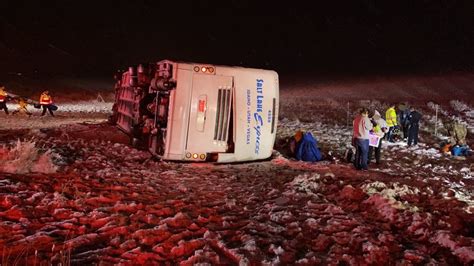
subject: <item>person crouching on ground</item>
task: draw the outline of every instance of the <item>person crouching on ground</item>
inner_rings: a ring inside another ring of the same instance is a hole
[[[368,170],[368,166],[367,164],[368,160],[369,140],[369,133],[373,127],[371,122],[368,116],[368,108],[362,108],[359,113],[355,118],[353,122],[353,142],[356,149],[354,164],[357,170]]]
[[[368,157],[369,163],[372,159],[373,155],[375,152],[375,156],[376,164],[380,164],[381,155],[382,141],[383,138],[385,134],[388,130],[388,127],[386,122],[381,116],[380,114],[376,109],[371,119],[373,127],[373,133],[380,137],[379,145],[376,147],[369,146],[369,153]]]
[[[415,145],[419,144],[418,143],[419,121],[420,122],[422,115],[417,111],[416,111],[414,107],[411,107],[410,111],[409,119],[408,146]]]
[[[9,114],[8,109],[6,104],[8,99],[8,95],[5,90],[5,87],[1,86],[0,87],[0,110],[4,110],[7,115]]]
[[[17,99],[18,107],[18,109],[13,112],[12,115],[14,115],[18,113],[23,114],[27,114],[25,115],[31,116],[32,114],[33,113],[29,112],[27,108],[28,104],[26,99],[20,97],[20,98]]]
[[[393,137],[394,134],[393,133],[394,129],[398,126],[397,121],[397,116],[394,103],[387,109],[386,114],[386,122],[388,126],[387,140],[390,142],[394,142]]]
[[[49,91],[45,91],[41,94],[40,99],[40,105],[42,106],[43,110],[41,116],[44,116],[47,110],[49,111],[50,115],[54,117],[54,115],[52,111],[52,105],[53,103],[52,98],[49,94]]]

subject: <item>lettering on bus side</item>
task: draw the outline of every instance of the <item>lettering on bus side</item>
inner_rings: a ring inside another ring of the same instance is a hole
[[[250,128],[251,120],[251,90],[249,89],[247,89],[246,102],[247,109],[246,120],[247,124],[246,133],[246,143],[248,146],[251,142],[251,126]]]
[[[254,152],[258,155],[260,150],[260,145],[262,132],[263,122],[264,121],[261,114],[263,111],[264,89],[263,85],[265,80],[261,79],[256,79],[256,109],[254,113],[255,127],[254,125],[255,135],[255,148]]]

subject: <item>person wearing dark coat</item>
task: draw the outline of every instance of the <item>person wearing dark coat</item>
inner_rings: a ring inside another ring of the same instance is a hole
[[[408,118],[409,122],[408,137],[408,146],[415,145],[419,144],[418,143],[419,121],[420,122],[422,115],[422,114],[417,111],[416,111],[414,107],[410,107],[410,114]]]
[[[405,141],[408,137],[409,120],[408,119],[411,111],[409,107],[406,105],[401,105],[399,108],[400,112],[399,114],[400,124],[401,130],[403,134],[403,138]]]

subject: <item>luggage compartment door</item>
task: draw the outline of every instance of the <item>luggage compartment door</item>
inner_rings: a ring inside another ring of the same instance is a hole
[[[190,106],[190,116],[186,151],[192,153],[197,152],[201,153],[218,152],[226,152],[228,148],[228,139],[233,135],[228,131],[232,128],[230,125],[231,121],[233,100],[233,77],[201,74],[195,74],[193,77],[192,94]]]

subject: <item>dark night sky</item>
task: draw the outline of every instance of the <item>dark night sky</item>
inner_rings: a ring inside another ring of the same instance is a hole
[[[315,1],[287,1],[283,4],[266,1],[151,1],[140,0],[134,1],[25,1],[18,0],[0,2],[0,66],[2,71],[8,71],[13,67],[17,71],[30,71],[34,69],[44,72],[68,74],[73,73],[107,75],[118,68],[138,63],[169,59],[274,69],[283,73],[316,71],[340,74],[389,72],[473,70],[474,48],[474,1],[379,1],[371,0],[349,1]]]

